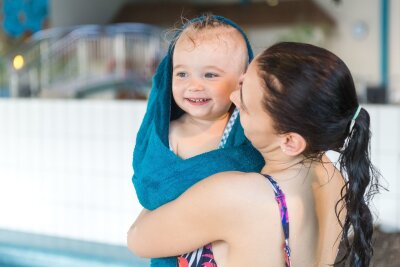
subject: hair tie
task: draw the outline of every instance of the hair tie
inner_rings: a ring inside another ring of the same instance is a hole
[[[351,121],[350,127],[349,129],[349,133],[351,133],[353,129],[355,122],[361,110],[361,106],[359,105]]]

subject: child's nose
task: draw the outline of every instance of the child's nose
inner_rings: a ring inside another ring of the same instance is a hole
[[[204,87],[202,83],[197,79],[192,79],[191,83],[190,81],[189,90],[192,91],[200,91],[204,90]]]

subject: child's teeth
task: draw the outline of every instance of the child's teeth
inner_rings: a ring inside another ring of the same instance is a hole
[[[193,102],[204,102],[207,100],[205,99],[189,99]]]

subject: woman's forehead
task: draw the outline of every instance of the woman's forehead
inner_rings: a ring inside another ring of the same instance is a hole
[[[249,65],[244,76],[244,82],[256,82],[256,78],[258,78],[258,68],[256,60],[254,59]]]
[[[242,91],[243,97],[244,99],[248,98],[255,98],[253,97],[259,98],[263,96],[263,92],[264,92],[262,80],[257,63],[254,59],[249,66],[244,76],[243,81]]]

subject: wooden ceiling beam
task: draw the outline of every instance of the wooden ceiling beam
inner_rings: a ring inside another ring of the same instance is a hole
[[[211,12],[212,14],[224,16],[231,19],[243,27],[250,26],[271,26],[284,25],[296,23],[323,24],[329,26],[335,26],[335,21],[331,16],[315,3],[311,0],[281,0],[277,6],[271,6],[264,2],[260,2],[244,4],[239,3],[219,4],[202,4],[165,2],[155,3],[130,3],[125,5],[116,15],[112,21],[113,23],[128,22],[138,22],[170,27],[178,22],[182,16],[189,19],[198,16],[207,12]]]

